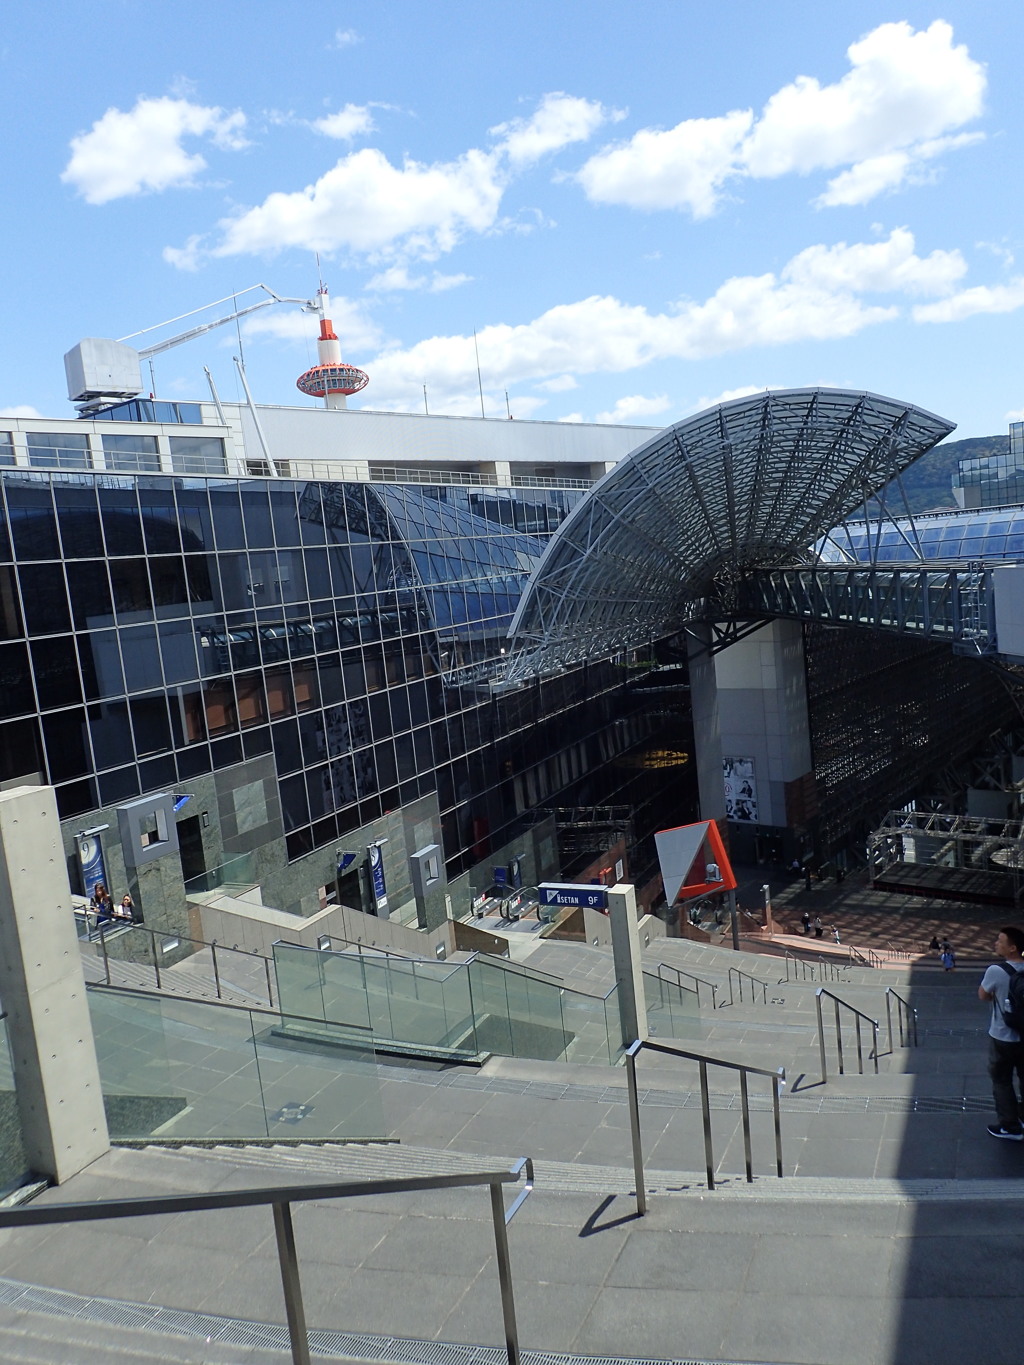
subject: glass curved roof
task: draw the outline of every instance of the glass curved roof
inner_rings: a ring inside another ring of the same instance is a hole
[[[608,655],[673,634],[698,614],[704,595],[737,573],[803,558],[817,539],[862,504],[864,499],[953,430],[954,424],[914,406],[871,393],[815,388],[771,392],[742,398],[698,414],[661,431],[631,453],[590,490],[557,530],[530,579],[509,630],[515,653],[508,675],[513,679]]]
[[[945,560],[1024,560],[1024,507],[1003,507],[998,508],[915,515],[913,519],[897,518],[892,523],[872,524],[870,532],[864,522],[849,522],[833,530],[817,547],[819,558],[825,563],[875,560],[882,563],[916,562],[921,558]]]

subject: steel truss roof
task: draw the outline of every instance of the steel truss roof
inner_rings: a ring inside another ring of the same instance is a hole
[[[728,603],[731,585],[751,570],[792,563],[806,556],[814,542],[951,431],[956,425],[917,407],[871,393],[817,388],[767,392],[709,409],[660,432],[628,456],[593,487],[556,532],[529,581],[509,631],[515,649],[506,676],[509,681],[609,655],[668,636],[705,613],[705,598]]]

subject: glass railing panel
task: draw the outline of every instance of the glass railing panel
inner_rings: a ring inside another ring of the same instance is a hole
[[[111,1138],[267,1138],[268,1130],[249,1013],[176,998],[146,996],[98,988],[87,991]]]
[[[277,1004],[282,1014],[325,1021],[329,1018],[325,1006],[322,969],[316,951],[278,943],[272,946]]]
[[[563,1058],[568,1040],[564,1026],[562,1003],[562,988],[526,975],[520,978],[522,995],[525,1001],[525,1012],[522,1016],[512,1015],[515,1055],[546,1060],[557,1060]]]
[[[502,972],[484,958],[475,958],[467,964],[467,976],[471,992],[477,1042],[480,1050],[503,1056],[514,1056],[508,989],[511,974]]]
[[[606,1065],[613,1060],[611,1039],[618,1039],[618,1016],[617,1005],[613,998],[611,1010],[607,998],[587,995],[567,988],[562,991],[561,1004],[564,1030],[567,1040],[565,1054],[566,1060],[581,1064]],[[609,1019],[616,1032],[610,1032]]]
[[[248,852],[237,856],[214,868],[186,881],[185,886],[186,893],[204,893],[220,890],[226,894],[232,891],[250,890],[258,885],[257,867],[254,853]]]
[[[382,1137],[385,1131],[373,1046],[367,1030],[336,1026],[326,1038],[318,1037],[322,1022],[178,998],[155,997],[95,987],[87,992],[111,1138],[171,1138],[233,1140],[291,1137]]]
[[[647,1020],[649,1036],[653,1038],[665,1037],[680,1040],[698,1039],[702,1036],[697,993],[657,976],[644,972],[643,977],[646,999]]]
[[[22,1138],[21,1125],[14,1082],[14,1068],[11,1060],[6,1017],[0,1017],[0,1197],[25,1182],[30,1176]]]

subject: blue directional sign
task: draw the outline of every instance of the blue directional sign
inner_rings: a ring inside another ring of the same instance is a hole
[[[569,884],[543,883],[538,887],[541,905],[565,907],[584,907],[599,910],[607,909],[607,891],[605,887],[589,884]]]

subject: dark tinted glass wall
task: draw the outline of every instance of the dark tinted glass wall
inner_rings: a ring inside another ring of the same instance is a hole
[[[512,782],[518,765],[535,766],[568,738],[545,720],[576,707],[580,718],[574,741],[609,727],[608,697],[622,682],[612,669],[581,671],[531,692],[529,703],[492,702],[487,680],[500,656],[518,597],[549,536],[582,494],[563,490],[508,490],[4,470],[0,535],[0,778],[39,773],[57,787],[61,816],[67,818],[266,753],[277,766],[291,858],[333,841],[388,810],[437,790],[452,872],[476,860],[488,839],[523,817],[526,800]],[[608,741],[566,765],[574,777],[607,752]]]

